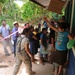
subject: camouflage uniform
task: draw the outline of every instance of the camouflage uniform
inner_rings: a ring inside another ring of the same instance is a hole
[[[26,53],[24,48],[25,44],[29,43],[29,42],[28,38],[23,35],[20,35],[22,36],[18,38],[19,39],[17,40],[21,42],[17,42],[16,53],[16,63],[14,69],[13,75],[17,75],[18,72],[22,62],[24,62],[26,69],[26,73],[27,71],[28,75],[33,75],[32,68],[31,60],[28,54]],[[21,50],[19,52],[19,46],[21,46]]]

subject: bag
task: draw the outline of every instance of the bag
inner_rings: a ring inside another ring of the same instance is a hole
[[[20,39],[17,43],[19,46],[18,54],[19,52],[20,54],[21,48],[21,43],[23,38],[24,40],[24,37]],[[24,50],[24,49],[25,48],[21,49]]]
[[[41,54],[48,54],[48,49],[44,50],[44,46],[41,50]]]

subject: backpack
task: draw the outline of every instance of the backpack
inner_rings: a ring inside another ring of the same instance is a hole
[[[21,45],[22,39],[26,38],[24,36],[23,38],[21,37],[20,36],[21,39],[18,41],[17,40],[18,49],[18,53],[20,53],[23,49],[24,51],[24,47],[21,51]]]

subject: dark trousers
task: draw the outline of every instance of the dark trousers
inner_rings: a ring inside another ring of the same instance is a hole
[[[12,41],[14,41],[14,57],[16,54],[16,45],[17,39]]]

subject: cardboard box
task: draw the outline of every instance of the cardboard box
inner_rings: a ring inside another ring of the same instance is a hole
[[[61,12],[65,3],[66,3],[66,1],[58,0],[51,0],[49,6],[48,5],[48,10],[56,13],[61,14]]]

